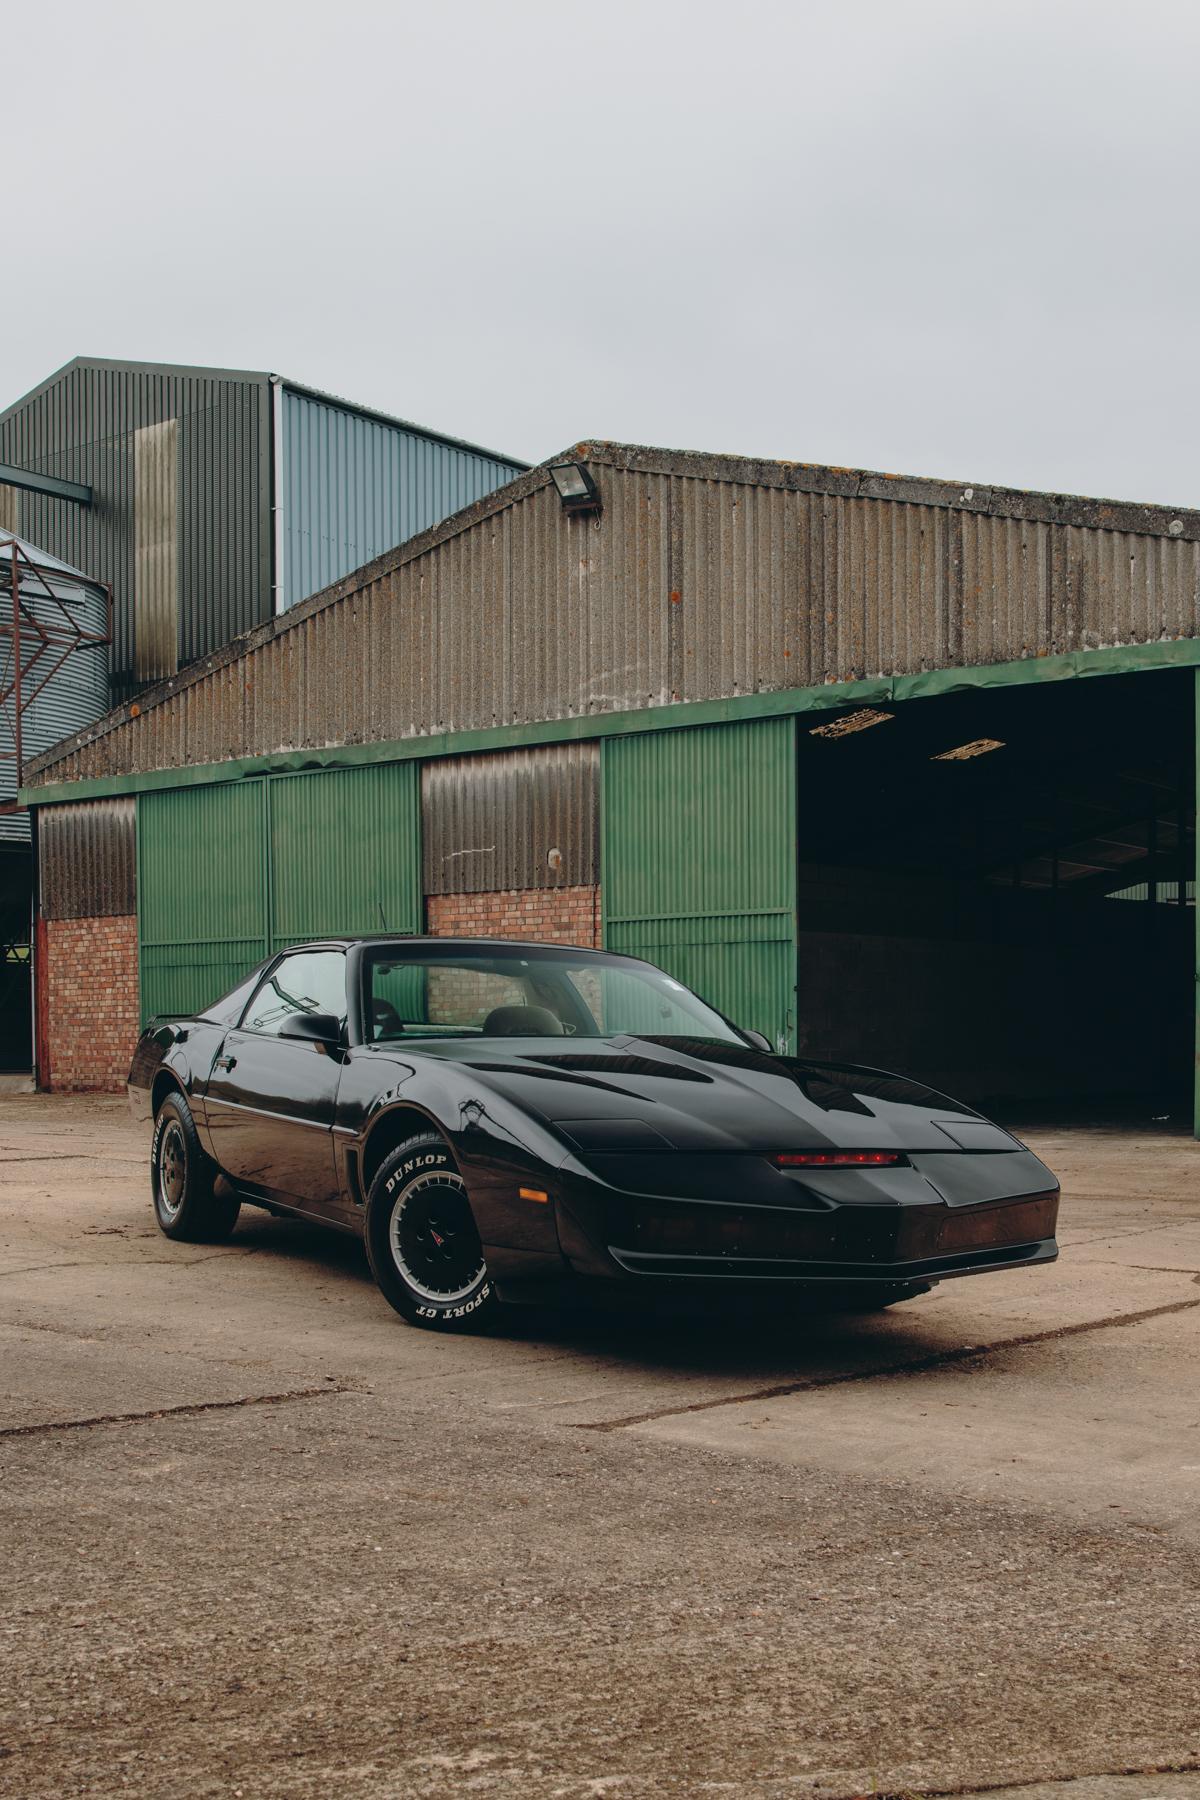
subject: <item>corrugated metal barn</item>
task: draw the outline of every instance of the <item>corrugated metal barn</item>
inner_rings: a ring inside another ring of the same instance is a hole
[[[118,1082],[139,1016],[203,1005],[271,949],[320,933],[428,929],[597,941],[659,961],[739,1021],[806,1056],[894,1065],[1013,1116],[1036,1106],[1191,1108],[1194,1075],[1196,686],[1200,657],[1200,514],[820,468],[590,443],[520,478],[125,706],[39,761],[28,780],[42,854],[41,1074],[56,1086]],[[115,958],[124,974],[87,999],[95,958]]]
[[[0,414],[0,523],[112,585],[115,605],[111,698],[121,699],[176,671],[506,482],[526,464],[317,392],[274,374],[77,358]],[[22,475],[42,478],[23,487]]]
[[[78,358],[0,414],[0,539],[21,532],[45,552],[81,567],[112,589],[111,651],[99,652],[100,688],[80,680],[78,655],[56,678],[25,723],[26,754],[197,659],[512,478],[527,465],[267,374]],[[0,977],[10,962],[27,975],[29,867],[9,857],[0,886]],[[2,765],[20,739],[4,667],[0,665],[0,807],[6,797]],[[0,1032],[0,1067],[28,1067],[29,1024]],[[27,816],[0,813],[0,839],[29,837]],[[43,730],[64,695],[71,701],[56,733]]]

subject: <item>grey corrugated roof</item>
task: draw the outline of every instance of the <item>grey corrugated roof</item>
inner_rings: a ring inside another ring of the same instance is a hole
[[[641,446],[595,439],[583,441],[549,462],[590,458],[620,468],[863,499],[876,499],[938,507],[985,515],[1200,540],[1200,510],[1115,500],[814,463]]]
[[[77,367],[105,369],[119,372],[149,374],[259,384],[276,380],[289,390],[337,408],[446,445],[506,463],[520,471],[530,466],[527,462],[372,407],[353,402],[268,370],[250,370],[77,356],[0,412],[0,424]]]
[[[181,738],[195,724],[191,760],[214,761],[318,743],[391,739],[644,708],[668,692],[678,700],[715,698],[1200,636],[1200,512],[895,476],[868,471],[589,441],[570,446],[560,457],[637,477],[608,487],[609,548],[582,563],[577,545],[562,540],[560,508],[537,503],[552,483],[543,463],[139,696],[136,710],[124,707],[29,767],[31,780],[131,724],[149,746],[145,714],[170,701]],[[443,550],[447,599],[460,629],[439,637],[421,607],[396,598],[421,586],[410,566]],[[673,669],[671,640],[662,623],[673,559],[692,600],[695,657]],[[489,656],[499,604],[527,635],[498,658]],[[264,655],[281,639],[320,662],[313,681],[297,682],[288,655]],[[586,595],[588,634],[562,629],[564,595]],[[490,526],[497,514],[530,504],[528,523],[505,537]],[[817,549],[807,562],[779,550],[789,532]],[[624,685],[596,697],[593,669],[615,671]],[[136,766],[168,766],[157,742]],[[354,708],[361,703],[371,718],[366,738]],[[370,705],[362,701],[362,680],[376,683]],[[101,758],[77,774],[109,773]]]
[[[275,374],[270,378],[277,380],[289,391],[337,408],[434,441],[506,464],[521,472],[533,466],[527,462],[456,437],[354,402],[295,381],[288,377]]]

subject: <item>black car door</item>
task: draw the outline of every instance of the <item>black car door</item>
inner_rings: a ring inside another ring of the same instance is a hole
[[[206,1111],[210,1144],[217,1163],[234,1181],[265,1190],[310,1212],[338,1214],[342,1211],[333,1148],[333,1124],[343,1056],[339,1046],[279,1035],[287,1020],[305,1012],[334,1014],[344,1024],[346,1011],[345,952],[334,949],[292,951],[272,966],[255,991],[238,1028],[228,1031],[212,1066],[207,1084]]]

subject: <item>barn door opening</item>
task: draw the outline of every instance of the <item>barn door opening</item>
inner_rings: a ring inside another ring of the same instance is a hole
[[[1192,1118],[1195,942],[1196,780],[1193,671],[1184,669],[983,687],[803,720],[797,759],[802,806],[800,880],[801,1051],[815,1058],[866,1063],[916,1076],[1016,1126],[1108,1122],[1186,1131]]]

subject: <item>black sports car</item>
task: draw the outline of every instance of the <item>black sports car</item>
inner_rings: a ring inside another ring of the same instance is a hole
[[[140,1036],[128,1083],[135,1114],[153,1120],[152,1189],[157,1221],[168,1237],[214,1241],[231,1232],[243,1201],[362,1235],[382,1293],[409,1322],[440,1328],[482,1323],[502,1300],[644,1295],[655,1306],[712,1295],[819,1297],[871,1307],[924,1292],[941,1279],[1054,1260],[1059,1187],[1049,1169],[1008,1133],[947,1097],[891,1073],[776,1055],[758,1033],[740,1030],[666,973],[634,958],[561,946],[472,939],[375,938],[316,942],[282,951],[198,1017],[155,1020]]]

